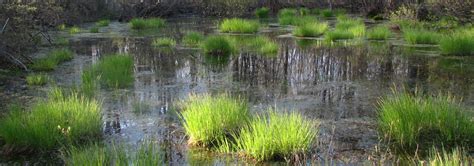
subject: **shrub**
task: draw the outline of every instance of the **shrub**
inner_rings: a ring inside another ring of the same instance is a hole
[[[130,21],[131,28],[134,29],[138,30],[147,29],[161,28],[165,26],[165,20],[164,20],[160,18],[150,18],[146,19],[140,18],[135,18]]]
[[[404,29],[403,32],[405,40],[410,44],[437,44],[439,41],[441,36],[438,33],[431,31],[420,29]]]
[[[192,46],[196,46],[200,44],[204,39],[205,38],[201,33],[197,32],[189,32],[183,37],[183,41],[185,45]]]
[[[152,45],[156,47],[172,47],[176,46],[176,41],[174,39],[165,37],[166,38],[158,38],[154,39]]]
[[[36,60],[31,66],[33,70],[40,71],[50,71],[55,69],[58,64],[63,62],[68,61],[73,59],[73,52],[68,49],[55,49],[48,53],[48,55],[46,55],[46,57]]]
[[[32,86],[41,85],[45,85],[47,83],[48,79],[47,75],[43,74],[31,74],[26,77],[26,81],[28,85]]]
[[[335,17],[334,16],[334,14],[332,10],[330,9],[325,9],[321,11],[321,15],[325,18]]]
[[[266,7],[261,7],[263,8],[258,8],[255,12],[256,17],[259,18],[268,18],[269,16],[270,9]]]
[[[93,27],[90,29],[90,33],[99,33],[99,27]]]
[[[191,95],[185,103],[183,112],[182,113],[182,122],[189,138],[188,143],[192,145],[203,145],[208,147],[214,145],[218,139],[230,134],[238,131],[241,127],[241,126],[246,124],[249,118],[249,113],[246,102],[239,99],[233,99],[226,95],[211,96],[209,95]]]
[[[474,35],[470,36],[471,35],[461,34],[453,34],[455,35],[445,37],[441,39],[440,44],[441,53],[447,55],[457,55],[459,56],[474,55]]]
[[[70,34],[76,34],[81,32],[81,29],[79,27],[75,26],[74,26],[70,28],[69,31]]]
[[[7,116],[0,120],[0,137],[8,144],[17,147],[26,147],[38,150],[50,150],[58,148],[64,145],[79,144],[99,137],[102,133],[102,126],[100,108],[99,102],[83,98],[74,93],[69,96],[64,96],[60,89],[55,88],[49,92],[49,100],[45,101],[41,101],[32,107],[30,111],[26,112],[14,110]]]
[[[302,25],[297,27],[293,32],[294,35],[300,37],[316,37],[321,35],[325,33],[329,28],[329,27],[328,23],[307,23],[309,24]]]
[[[460,105],[457,104],[452,97],[447,96],[427,97],[422,97],[405,93],[401,93],[391,97],[386,98],[380,101],[380,108],[378,124],[379,124],[380,133],[389,140],[394,150],[409,153],[417,151],[423,152],[427,148],[438,146],[447,147],[461,146],[465,145],[471,148],[474,144],[474,124],[467,115],[465,115]]]
[[[281,158],[289,160],[292,156],[307,153],[317,138],[318,130],[317,128],[318,124],[305,119],[300,115],[296,113],[278,113],[270,110],[269,116],[259,116],[250,122],[249,126],[243,128],[236,139],[236,144],[238,151],[251,157],[252,157],[258,161],[264,161]]]
[[[107,55],[101,59],[97,65],[97,71],[100,76],[100,81],[105,85],[110,88],[123,88],[128,87],[132,84],[134,80],[133,73],[133,58],[127,54],[115,54],[111,55]]]
[[[330,31],[326,33],[325,39],[329,41],[333,41],[345,39],[353,39],[355,37],[353,33],[349,31],[345,30],[333,30],[335,31]]]
[[[373,40],[385,40],[389,38],[392,35],[390,29],[387,28],[389,27],[383,26],[376,26],[368,31],[367,38]]]
[[[296,16],[298,12],[297,11],[296,9],[285,8],[285,9],[280,10],[278,14],[279,17],[285,17],[292,16]]]
[[[96,26],[100,27],[104,27],[109,26],[110,22],[110,20],[101,20],[97,22],[96,25]]]
[[[212,37],[208,37],[204,42],[202,46],[204,51],[206,55],[225,56],[227,56],[234,52],[234,47],[231,43],[226,37],[220,36],[210,36]]]
[[[237,18],[232,18],[234,19],[226,19],[220,24],[219,28],[221,32],[228,33],[254,33],[258,32],[259,28],[259,24],[257,22],[251,21],[246,20]]]

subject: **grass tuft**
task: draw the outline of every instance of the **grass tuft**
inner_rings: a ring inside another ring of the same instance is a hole
[[[231,19],[225,19],[219,26],[220,31],[226,33],[254,33],[258,32],[260,26],[257,22],[241,19],[237,18],[233,18]]]
[[[214,146],[220,138],[224,137],[232,133],[238,132],[239,129],[248,122],[249,116],[249,112],[245,101],[238,99],[234,99],[227,95],[209,96],[211,95],[191,95],[188,100],[184,104],[184,110],[182,113],[182,122],[189,138],[188,143],[192,145],[202,145],[207,147]]]
[[[164,37],[166,38],[157,38],[153,40],[152,45],[156,47],[172,47],[176,46],[176,41],[172,38]]]
[[[97,65],[97,72],[100,72],[96,75],[100,75],[100,81],[105,85],[110,88],[124,88],[128,87],[132,84],[134,80],[133,73],[133,58],[127,54],[115,54],[111,55],[108,55],[102,58]]]
[[[438,150],[432,150],[430,157],[428,161],[422,161],[418,164],[423,165],[425,165],[422,163],[427,163],[428,165],[435,166],[452,166],[471,165],[468,163],[472,163],[472,159],[467,156],[465,151],[464,151],[459,148],[454,148],[454,149],[450,151],[442,150],[441,152]]]
[[[347,39],[351,39],[355,38],[354,34],[351,32],[347,30],[333,30],[335,31],[330,31],[325,34],[325,40],[330,41],[343,40]]]
[[[304,16],[309,15],[311,11],[307,8],[300,8],[298,11],[298,12],[300,16]]]
[[[300,37],[317,37],[325,33],[329,28],[329,27],[328,23],[318,23],[314,22],[316,23],[310,23],[302,25],[297,27],[293,32],[294,35]]]
[[[256,9],[255,14],[257,18],[267,18],[269,17],[270,9],[266,7],[264,7]]]
[[[104,27],[109,26],[110,22],[110,20],[101,20],[97,22],[96,25],[96,26],[100,27]]]
[[[33,63],[31,67],[33,70],[40,71],[50,71],[55,69],[58,64],[63,62],[68,61],[73,59],[73,52],[68,49],[55,49],[48,53],[49,54],[45,57],[37,60]]]
[[[296,9],[286,8],[285,9],[279,10],[278,15],[280,17],[290,17],[288,16],[292,17],[297,15],[298,11]]]
[[[266,37],[263,37],[259,36],[248,42],[250,47],[250,49],[255,50],[257,53],[265,55],[274,55],[278,53],[278,44]]]
[[[405,28],[407,29],[403,29],[403,34],[406,41],[410,44],[438,44],[439,40],[441,36],[437,33],[432,31],[421,29],[415,29]]]
[[[235,49],[233,44],[232,44],[230,40],[225,37],[221,36],[211,36],[206,39],[202,45],[204,51],[206,55],[223,56],[227,56],[234,52]]]
[[[95,26],[90,29],[90,33],[99,33],[99,27]]]
[[[31,86],[39,86],[44,85],[46,84],[48,80],[48,76],[45,74],[31,74],[27,76],[26,79],[27,84]]]
[[[200,44],[201,44],[201,42],[205,39],[204,35],[200,34],[202,33],[196,32],[188,32],[183,38],[183,43],[188,46],[196,46]]]
[[[334,12],[330,9],[325,9],[320,12],[323,17],[326,18],[330,18],[335,16]]]
[[[150,29],[161,28],[165,26],[165,20],[164,20],[160,18],[150,18],[146,19],[140,18],[135,18],[130,21],[131,28],[137,30]]]
[[[474,55],[474,35],[458,34],[453,34],[455,35],[445,37],[441,39],[440,44],[440,49],[442,54],[447,55],[454,55],[461,56]]]
[[[286,16],[284,17],[279,17],[279,24],[282,25],[288,25],[299,26],[307,24],[313,22],[317,21],[317,19],[315,17],[311,16],[304,16],[300,17],[296,16]]]
[[[69,29],[69,34],[76,34],[81,32],[81,29],[79,27],[75,26],[74,26],[70,28]]]
[[[389,28],[385,26],[377,26],[369,30],[367,34],[367,38],[371,40],[385,40],[389,38],[392,34]]]

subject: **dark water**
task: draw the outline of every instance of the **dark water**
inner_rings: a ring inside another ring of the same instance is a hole
[[[203,55],[198,49],[186,48],[178,45],[176,49],[169,50],[156,48],[149,46],[153,37],[166,36],[176,38],[178,43],[186,31],[193,30],[209,34],[216,33],[215,26],[218,20],[190,18],[186,19],[170,20],[168,27],[159,31],[138,33],[130,30],[125,23],[113,23],[99,34],[80,34],[71,38],[71,49],[77,53],[75,60],[66,64],[52,74],[58,85],[69,86],[80,84],[80,76],[83,69],[98,61],[100,57],[112,53],[128,53],[134,57],[135,82],[132,88],[117,90],[102,89],[99,94],[104,106],[104,131],[109,141],[113,140],[133,144],[148,138],[156,139],[165,147],[166,157],[173,165],[218,165],[244,163],[241,159],[231,156],[219,156],[210,152],[187,148],[184,131],[173,110],[178,102],[185,99],[191,93],[229,93],[248,98],[252,112],[263,112],[272,107],[281,110],[301,112],[307,118],[318,119],[322,122],[318,145],[313,148],[311,158],[321,163],[332,159],[341,163],[362,163],[377,152],[376,147],[380,146],[376,129],[376,116],[377,100],[384,96],[389,95],[394,88],[420,91],[428,93],[450,93],[462,99],[465,106],[474,106],[474,58],[464,57],[442,57],[436,48],[423,46],[415,47],[405,46],[400,39],[394,38],[387,42],[363,41],[340,42],[330,45],[312,40],[298,40],[288,36],[289,31],[285,28],[266,28],[260,35],[271,37],[280,45],[279,53],[275,57],[254,54],[243,50],[222,64],[215,64]],[[133,112],[140,106],[143,113]]]

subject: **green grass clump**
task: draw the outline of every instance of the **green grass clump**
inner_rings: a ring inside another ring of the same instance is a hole
[[[309,15],[311,11],[307,8],[300,8],[298,11],[300,16],[304,16]]]
[[[100,103],[94,100],[84,98],[74,93],[68,96],[64,95],[61,89],[53,88],[48,95],[49,99],[45,101],[41,101],[32,107],[28,112],[17,110],[12,110],[10,114],[0,120],[0,137],[9,145],[17,147],[25,147],[37,150],[50,150],[58,148],[65,145],[80,144],[100,137],[102,133],[101,110]]]
[[[182,113],[182,120],[186,133],[190,137],[188,143],[191,145],[216,146],[217,141],[223,137],[236,132],[244,125],[248,122],[249,117],[249,113],[246,102],[239,99],[233,99],[227,95],[209,96],[211,95],[191,95],[188,100],[184,104],[184,109]]]
[[[153,165],[157,166],[160,165],[164,165],[164,158],[163,153],[160,146],[155,143],[148,141],[144,141],[146,142],[140,143],[139,147],[136,152],[129,150],[130,149],[135,149],[132,147],[128,147],[122,144],[116,145],[114,144],[107,146],[95,144],[82,148],[73,147],[61,158],[64,158],[66,165],[98,165],[96,166],[103,165]]]
[[[317,138],[318,130],[318,123],[307,120],[297,113],[278,113],[271,110],[268,116],[259,116],[250,122],[248,126],[243,128],[236,139],[236,145],[239,152],[249,156],[259,161],[266,161],[274,159],[284,159],[289,160],[293,156],[307,153]]]
[[[61,31],[66,30],[66,25],[64,24],[59,24],[57,27],[57,29]]]
[[[459,34],[456,34],[442,38],[439,44],[440,44],[440,49],[442,54],[447,55],[454,55],[461,56],[474,55],[474,35]]]
[[[321,11],[321,15],[325,18],[335,17],[333,16],[335,16],[334,12],[330,9],[325,9]]]
[[[69,29],[69,34],[76,34],[81,32],[81,29],[79,27],[75,26],[74,26],[70,28]]]
[[[296,9],[284,8],[286,9],[279,10],[278,15],[280,17],[296,16],[298,12]]]
[[[325,33],[329,28],[329,27],[328,23],[320,23],[312,22],[314,23],[310,23],[302,25],[297,27],[293,32],[294,35],[300,37],[316,37],[321,35]]]
[[[278,53],[278,44],[268,38],[259,36],[252,40],[248,42],[250,47],[250,49],[255,50],[257,53],[265,55],[274,55]]]
[[[93,26],[90,30],[90,33],[99,33],[99,27],[94,26],[94,28]]]
[[[317,21],[318,20],[314,17],[310,16],[304,16],[300,17],[296,16],[286,16],[284,17],[279,17],[279,24],[282,25],[289,25],[298,26],[307,24],[313,22]]]
[[[166,38],[157,38],[153,40],[152,45],[156,47],[172,47],[176,46],[176,41],[172,38],[164,37]]]
[[[34,62],[31,67],[33,70],[40,71],[50,71],[55,69],[58,64],[63,62],[68,61],[73,59],[73,52],[68,49],[56,49],[52,51],[45,57],[40,59],[39,59]]]
[[[101,59],[97,65],[97,71],[100,76],[100,81],[105,85],[110,88],[124,88],[128,87],[133,84],[134,79],[133,74],[133,58],[127,54],[115,54],[111,55],[107,55]]]
[[[365,35],[365,31],[366,29],[365,24],[361,21],[363,20],[353,19],[340,19],[336,25],[336,30],[348,32],[350,32],[352,33],[354,37],[361,37]]]
[[[219,26],[220,31],[226,33],[255,33],[259,31],[260,26],[257,22],[241,19],[237,18],[233,18],[231,19],[225,19]]]
[[[325,34],[325,39],[329,41],[334,41],[338,40],[351,39],[355,38],[354,34],[352,32],[345,30],[333,30],[335,31],[330,31]]]
[[[140,30],[147,29],[161,28],[165,26],[165,20],[164,20],[160,18],[150,18],[146,19],[140,18],[135,18],[131,20],[130,23],[132,29]]]
[[[80,89],[81,87],[81,91],[85,96],[90,97],[94,96],[96,91],[98,87],[98,84],[97,84],[100,79],[100,77],[98,74],[97,67],[93,66],[89,68],[82,71],[81,78],[82,83]]]
[[[464,112],[460,105],[455,102],[453,98],[448,96],[426,97],[421,97],[404,93],[401,93],[381,100],[380,104],[379,119],[378,121],[380,132],[385,138],[389,140],[395,151],[409,153],[413,154],[416,151],[422,153],[428,149],[425,148],[438,147],[452,147],[461,146],[474,147],[474,123]]]
[[[441,36],[437,33],[432,31],[421,29],[403,29],[403,34],[406,41],[410,44],[438,44],[439,41]]]
[[[367,34],[367,38],[371,40],[385,40],[389,38],[392,34],[389,28],[385,26],[377,26],[369,30]]]
[[[100,27],[104,27],[109,26],[110,22],[110,20],[101,20],[97,22],[96,25],[96,26]]]
[[[44,74],[31,74],[26,77],[26,81],[28,85],[32,86],[36,86],[40,85],[38,86],[44,85],[46,84],[48,80],[48,76]]]
[[[235,48],[231,41],[225,37],[221,36],[211,36],[206,39],[202,45],[204,52],[206,55],[223,56],[227,56],[234,52]]]
[[[205,38],[201,33],[197,32],[188,32],[183,38],[183,43],[188,46],[196,46],[200,44]]]
[[[256,9],[255,14],[257,18],[267,18],[269,17],[270,9],[266,7],[264,7]]]
[[[420,161],[419,165],[424,165],[424,163],[426,163],[431,166],[460,166],[465,165],[465,166],[469,165],[470,162],[471,164],[473,159],[466,155],[467,153],[462,150],[459,148],[454,148],[453,150],[449,151],[443,150],[440,152],[436,149],[432,151],[430,155],[429,160],[425,161]]]

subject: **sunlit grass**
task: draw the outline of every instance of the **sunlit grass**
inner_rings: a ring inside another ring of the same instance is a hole
[[[48,80],[48,76],[45,74],[31,74],[27,76],[26,79],[27,84],[31,86],[39,86],[44,85],[46,84]]]
[[[172,47],[176,46],[176,41],[172,38],[164,37],[162,38],[157,38],[153,40],[152,45],[156,47]]]
[[[296,16],[298,12],[296,9],[286,8],[284,9],[279,10],[278,15],[280,17]]]
[[[110,22],[110,20],[109,20],[103,19],[105,20],[99,20],[96,24],[96,26],[100,27],[104,27],[109,26]]]
[[[325,34],[325,40],[330,41],[343,40],[347,39],[351,39],[355,38],[354,34],[351,32],[347,30],[333,30],[335,31],[330,31]]]
[[[190,95],[188,100],[184,104],[184,109],[182,113],[182,122],[187,134],[189,137],[188,143],[192,145],[214,146],[220,138],[224,137],[232,133],[238,132],[239,129],[248,122],[249,117],[249,113],[246,102],[240,99],[234,99],[227,95],[221,95],[213,96],[205,94],[206,95]]]
[[[406,41],[410,44],[438,44],[439,41],[442,36],[436,32],[423,29],[410,29],[406,28],[408,29],[403,29],[403,35]]]
[[[5,117],[0,120],[0,137],[9,145],[17,147],[25,147],[37,150],[49,150],[72,144],[79,144],[96,139],[101,136],[102,132],[101,111],[100,103],[94,100],[84,98],[74,93],[67,95],[63,94],[62,89],[53,88],[48,95],[49,100],[41,101],[34,105],[29,111],[13,110]]]
[[[205,39],[204,35],[198,32],[192,32],[194,31],[190,32],[186,33],[186,34],[183,38],[183,43],[188,46],[197,46]]]
[[[79,27],[75,26],[71,27],[69,29],[69,34],[76,34],[81,32],[81,29]]]
[[[50,71],[55,69],[58,64],[63,62],[68,61],[73,59],[73,52],[68,49],[57,49],[53,50],[46,55],[46,57],[34,61],[31,67],[33,70],[40,71]]]
[[[132,85],[134,80],[133,73],[133,59],[130,55],[126,54],[116,54],[112,55],[107,55],[102,58],[97,65],[97,72],[99,72],[100,77],[100,81],[105,85],[110,88],[124,88],[128,87]]]
[[[165,20],[164,20],[160,18],[146,18],[148,19],[140,18],[135,18],[130,21],[131,28],[134,29],[138,30],[149,29],[161,28],[165,26],[166,24]]]
[[[384,138],[388,139],[396,151],[413,154],[416,151],[423,152],[426,148],[435,147],[448,147],[463,146],[472,147],[474,144],[474,124],[464,112],[463,108],[450,96],[424,97],[412,95],[405,93],[396,93],[394,96],[388,97],[380,101],[379,117],[378,122],[380,131]]]
[[[444,150],[440,151],[435,149],[431,151],[430,158],[426,161],[420,161],[419,165],[424,165],[425,163],[431,166],[466,166],[473,162],[473,159],[468,156],[467,153],[459,148],[454,148],[454,149],[450,151]]]
[[[201,47],[203,48],[204,52],[206,55],[223,56],[227,56],[231,54],[235,51],[235,48],[231,41],[225,37],[221,36],[210,36],[203,42]]]
[[[328,23],[320,23],[314,22],[312,23],[308,23],[297,27],[293,32],[294,35],[300,37],[316,37],[320,36],[326,32],[329,28],[329,27]]]
[[[249,156],[258,161],[264,161],[278,159],[290,160],[295,156],[307,153],[317,138],[318,130],[318,123],[306,119],[297,113],[280,113],[270,110],[268,114],[259,116],[252,120],[248,126],[243,128],[236,138],[236,147],[238,152]]]
[[[459,33],[444,37],[440,40],[440,49],[442,54],[447,55],[454,55],[461,56],[474,55],[474,35],[470,35],[465,33]]]
[[[304,16],[309,15],[311,11],[307,8],[302,8],[298,9],[298,12],[300,16]]]
[[[265,55],[274,55],[278,53],[278,44],[270,39],[266,37],[258,36],[260,37],[257,37],[248,42],[250,49],[255,50],[257,53]]]
[[[83,71],[81,75],[81,79],[82,83],[80,89],[81,87],[81,91],[85,96],[90,97],[94,96],[95,95],[98,88],[98,83],[100,79],[100,76],[97,70],[97,67],[93,66],[91,67],[83,70]]]
[[[392,34],[389,28],[385,26],[377,26],[371,29],[367,32],[367,38],[371,40],[385,40],[392,36]]]
[[[247,20],[237,18],[233,18],[231,19],[225,19],[219,26],[220,31],[226,33],[255,33],[259,31],[260,26],[258,22]]]
[[[59,24],[57,27],[58,30],[62,31],[66,30],[66,25],[64,24]]]
[[[335,16],[334,12],[330,9],[325,9],[320,12],[323,17],[326,18],[330,18]]]
[[[255,14],[257,18],[267,18],[269,17],[270,9],[266,7],[264,7],[256,9]]]

